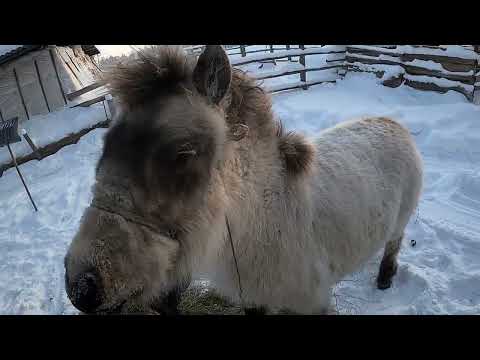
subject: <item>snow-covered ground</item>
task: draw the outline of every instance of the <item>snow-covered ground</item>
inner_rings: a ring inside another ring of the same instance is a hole
[[[106,121],[108,112],[106,113],[102,103],[98,103],[86,108],[79,107],[75,108],[65,107],[57,111],[49,113],[45,115],[38,115],[33,117],[28,121],[23,122],[19,124],[19,134],[25,131],[30,137],[36,146],[40,148],[62,139],[71,134],[77,133],[84,129],[93,127],[99,123]],[[12,144],[11,147],[17,158],[25,156],[32,153],[32,149],[23,136],[21,136],[21,141],[17,143]],[[11,158],[9,152],[0,150],[0,165],[6,164],[11,162]]]
[[[338,311],[342,314],[480,314],[480,107],[470,104],[462,95],[451,92],[445,95],[418,91],[404,86],[394,89],[380,86],[374,76],[366,74],[348,74],[346,78],[337,83],[314,86],[307,91],[298,90],[274,95],[274,109],[288,128],[311,134],[345,120],[366,116],[391,116],[409,128],[414,135],[424,158],[425,172],[425,188],[418,211],[409,224],[399,260],[400,267],[391,289],[384,291],[377,290],[374,282],[378,267],[380,254],[366,265],[360,272],[349,277],[340,283],[334,291]],[[39,162],[35,161],[22,165],[23,172],[40,212],[34,212],[14,169],[6,171],[0,181],[0,314],[77,314],[65,295],[63,280],[63,257],[69,243],[78,226],[81,215],[91,198],[90,188],[93,182],[95,163],[99,155],[105,130],[98,129],[83,137],[78,144],[66,147],[56,154]]]

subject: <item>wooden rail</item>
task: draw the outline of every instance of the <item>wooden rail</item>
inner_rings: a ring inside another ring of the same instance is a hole
[[[346,68],[350,71],[362,71],[375,73],[377,77],[382,78],[385,85],[394,87],[404,84],[418,89],[435,91],[443,93],[452,90],[462,93],[468,100],[472,101],[477,91],[475,85],[478,80],[476,73],[480,56],[476,49],[477,45],[449,45],[445,46],[435,45],[393,45],[388,47],[368,45],[347,45],[346,50]]]
[[[67,101],[71,101],[80,96],[94,90],[99,88],[105,85],[103,82],[99,81],[97,82],[96,82],[83,88],[73,92],[66,95],[66,98],[69,100]]]
[[[238,45],[239,51],[233,51],[229,48],[227,52],[231,58],[231,62],[232,66],[239,67],[256,63],[262,64],[266,62],[272,62],[277,65],[277,61],[284,61],[288,64],[281,69],[268,72],[251,73],[258,80],[265,80],[298,74],[300,81],[270,86],[266,84],[265,89],[270,92],[275,92],[299,88],[306,90],[309,86],[334,81],[340,76],[340,72],[344,70],[345,54],[345,50],[341,48],[331,48],[322,46],[290,45],[265,45],[265,48],[260,49],[256,46]],[[318,72],[337,69],[335,76],[326,76],[325,80],[313,79],[308,79],[308,74],[314,72]],[[325,65],[313,65],[308,66],[307,57],[315,55],[324,55],[327,57],[324,61]]]

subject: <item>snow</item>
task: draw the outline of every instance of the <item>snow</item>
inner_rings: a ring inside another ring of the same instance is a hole
[[[353,53],[349,53],[348,55],[358,59],[374,60],[385,61],[389,61],[393,62],[397,64],[401,64],[418,67],[429,70],[434,70],[439,71],[443,74],[450,75],[473,76],[473,70],[466,72],[455,72],[449,71],[443,68],[441,64],[431,60],[425,61],[426,60],[415,59],[412,61],[402,61],[400,57],[389,56],[387,55],[381,54],[378,56],[370,56],[362,54]],[[377,66],[383,64],[373,64],[370,66]]]
[[[399,45],[394,49],[381,48],[381,51],[385,53],[400,54],[419,54],[441,56],[446,56],[455,57],[459,58],[472,60],[479,59],[480,55],[473,51],[465,48],[459,45],[450,45],[444,50],[437,48],[416,47],[409,45]],[[351,46],[360,49],[379,51],[378,46],[362,45],[351,45]]]
[[[432,83],[441,87],[447,88],[448,87],[460,87],[470,93],[474,91],[474,86],[462,83],[463,82],[449,80],[444,78],[438,78],[431,76],[417,75],[413,75],[405,73],[403,78],[413,81],[427,83]]]
[[[19,133],[21,134],[26,131],[37,147],[42,147],[54,142],[60,140],[70,134],[76,133],[84,129],[92,127],[97,124],[106,120],[105,110],[102,104],[96,104],[87,108],[65,108],[58,111],[43,115],[34,116],[29,120],[19,124]],[[26,140],[22,137],[22,141],[11,145],[13,151],[17,158],[31,154],[32,150]],[[9,153],[0,148],[0,165],[12,162]]]
[[[242,65],[236,65],[236,67],[248,72],[253,76],[260,80],[264,87],[270,91],[277,91],[285,89],[290,89],[302,84],[300,81],[300,72],[273,78],[264,78],[274,75],[279,75],[304,69],[310,70],[306,74],[307,84],[317,84],[322,81],[334,81],[339,77],[338,72],[342,69],[338,68],[334,68],[319,70],[323,68],[335,65],[342,65],[345,57],[345,46],[337,45],[329,45],[321,47],[320,45],[305,45],[306,50],[294,49],[277,51],[273,54],[269,52],[269,47],[264,45],[256,45],[246,47],[246,51],[265,51],[263,52],[249,54],[245,57],[235,54],[229,56],[232,62],[238,64],[242,63]],[[280,57],[285,57],[281,60],[277,59],[275,64],[268,62],[259,65],[259,62],[250,62],[254,59],[267,59],[273,55]],[[305,53],[301,51],[307,52],[308,56],[305,56],[305,66],[300,64],[298,55]],[[275,48],[281,48],[283,45],[276,45]],[[284,56],[291,56],[290,61]]]
[[[357,68],[362,71],[371,72],[375,73],[381,71],[385,71],[381,81],[383,81],[383,78],[388,79],[395,77],[397,77],[402,74],[405,74],[405,69],[399,65],[392,65],[378,64],[372,65],[359,62],[349,62],[348,64],[353,66]]]
[[[7,54],[7,53],[16,49],[23,46],[24,45],[0,45],[0,56]]]
[[[268,60],[272,58],[284,58],[290,56],[294,57],[302,55],[324,54],[328,54],[334,52],[343,52],[344,50],[340,49],[336,46],[327,45],[323,47],[317,47],[307,48],[303,50],[301,49],[295,49],[280,51],[276,51],[273,53],[267,53],[247,54],[248,56],[235,59],[231,59],[232,65],[241,65],[246,63],[260,61],[264,60]]]
[[[338,311],[342,314],[479,314],[480,308],[480,193],[480,107],[469,103],[461,94],[451,91],[444,94],[419,91],[403,85],[393,89],[379,85],[375,75],[363,73],[349,73],[336,83],[312,86],[308,91],[299,90],[273,94],[274,110],[288,128],[310,135],[345,120],[367,116],[391,116],[409,128],[415,138],[424,159],[425,185],[418,211],[409,222],[399,259],[399,270],[391,288],[385,291],[376,290],[375,280],[381,254],[378,254],[357,273],[345,279],[335,288],[334,297]],[[102,145],[105,129],[97,129],[82,138],[78,144],[65,147],[56,154],[41,161],[32,161],[20,166],[40,211],[34,212],[14,169],[6,171],[0,181],[0,314],[76,314],[64,291],[64,279],[63,256],[78,226],[83,211],[90,201],[95,167]],[[417,241],[415,246],[411,246],[411,240]]]
[[[407,62],[403,62],[404,64],[414,66],[420,67],[431,70],[436,70],[440,71],[445,74],[456,75],[472,76],[473,74],[473,70],[466,72],[455,72],[449,71],[443,68],[442,65],[436,62],[429,60],[428,61],[417,59],[412,60],[414,61]]]
[[[256,77],[258,80],[276,76],[284,75],[290,72],[294,72],[304,70],[305,68],[306,67],[298,63],[287,63],[286,65],[282,66],[280,70],[266,71],[259,74]]]
[[[289,84],[281,83],[275,85],[265,86],[265,89],[270,92],[274,92],[291,89],[296,88],[303,85],[312,86],[310,85],[315,85],[322,82],[332,82],[336,81],[338,77],[335,72],[328,73],[322,72],[321,76],[316,76],[315,79],[309,80],[305,82],[300,81],[292,82],[287,83]]]

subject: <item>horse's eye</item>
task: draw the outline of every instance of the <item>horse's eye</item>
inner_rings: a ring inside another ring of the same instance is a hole
[[[194,148],[190,143],[186,143],[181,146],[180,147],[177,153],[177,164],[180,165],[184,164],[191,158],[197,155],[197,151]]]

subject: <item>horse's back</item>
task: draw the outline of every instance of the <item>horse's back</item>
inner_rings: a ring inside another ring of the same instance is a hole
[[[314,189],[316,220],[319,230],[319,238],[330,255],[331,266],[335,273],[344,274],[352,271],[377,251],[381,249],[390,238],[403,229],[416,206],[422,185],[422,175],[421,160],[409,131],[391,119],[385,118],[371,118],[362,120],[346,122],[320,133],[316,140],[317,160],[317,172],[312,183]],[[329,229],[327,235],[321,229]]]

